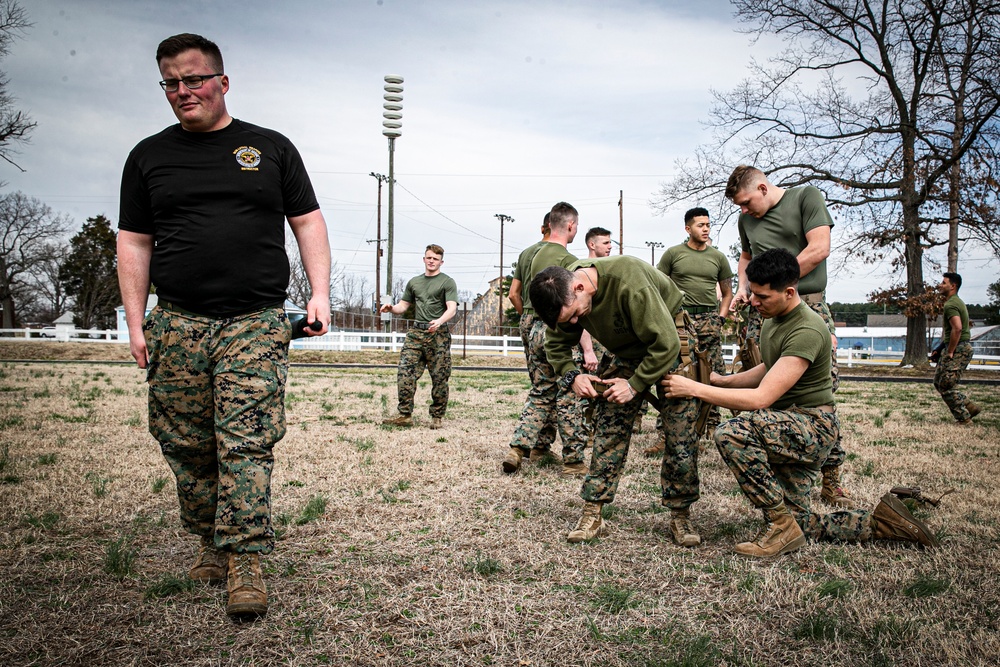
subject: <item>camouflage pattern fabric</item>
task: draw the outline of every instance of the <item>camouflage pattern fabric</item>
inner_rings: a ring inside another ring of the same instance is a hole
[[[274,545],[270,503],[274,445],[285,435],[284,391],[287,375],[287,352],[292,328],[283,309],[274,308],[236,317],[217,319],[183,315],[156,307],[142,325],[150,357],[147,375],[149,390],[149,428],[176,477],[182,525],[192,534],[214,538],[215,547],[226,551],[270,553]]]
[[[527,453],[534,447],[539,447],[546,427],[554,424],[557,428],[562,442],[563,463],[578,463],[583,461],[587,439],[587,434],[583,416],[583,401],[571,391],[559,388],[555,371],[547,360],[544,349],[546,325],[542,320],[538,319],[533,322],[528,341],[528,370],[532,384],[509,447],[516,447]]]
[[[973,349],[971,343],[967,341],[958,343],[952,358],[948,358],[944,350],[937,364],[934,381],[934,386],[950,410],[956,421],[964,421],[970,419],[970,415],[966,406],[969,400],[967,396],[956,388],[963,373],[973,357]]]
[[[694,330],[698,347],[708,353],[712,370],[719,374],[726,374],[726,367],[722,353],[721,330],[725,320],[715,311],[705,313],[689,314]],[[712,406],[709,413],[708,422],[708,434],[720,423],[720,412],[718,406]]]
[[[430,414],[432,418],[440,418],[444,416],[449,398],[449,387],[448,383],[452,369],[451,346],[452,336],[446,328],[433,332],[417,329],[410,329],[407,334],[401,351],[397,375],[398,411],[400,415],[412,415],[414,408],[414,399],[418,380],[427,368],[432,382]]]
[[[774,508],[783,501],[810,540],[864,541],[871,538],[871,512],[866,510],[849,510],[818,514],[810,510],[811,491],[832,448],[841,435],[836,414],[810,408],[793,408],[788,410],[763,409],[745,413],[721,424],[716,430],[715,441],[719,451],[747,499],[758,509]]]
[[[533,312],[526,310],[521,315],[519,322],[519,333],[522,341],[526,362],[530,364],[530,356],[529,352],[530,344],[530,333],[535,320]],[[555,441],[556,437],[556,428],[554,423],[547,423],[540,431],[536,442],[532,448],[544,452],[548,452]]]
[[[754,339],[759,343],[762,323],[762,319],[757,309],[749,306],[747,317],[747,337]],[[822,467],[841,467],[846,459],[846,453],[839,437]],[[818,303],[806,303],[808,307],[821,316],[826,324],[831,335],[835,335],[835,327],[832,315],[825,301]],[[837,361],[837,348],[831,347],[831,376],[834,393],[839,389],[839,367]]]
[[[666,427],[666,444],[661,465],[661,504],[674,509],[684,509],[699,499],[699,480],[697,467],[698,439],[694,426],[698,415],[698,401],[693,399],[665,399],[658,384],[658,395],[664,408],[662,414]],[[626,462],[635,419],[643,403],[640,396],[625,404],[612,403],[597,398],[594,416],[596,429],[590,470],[582,485],[581,496],[585,501],[610,503],[614,500],[621,474]],[[631,377],[641,360],[622,360],[606,354],[597,373],[602,377]],[[612,362],[617,368],[616,372],[609,372]]]

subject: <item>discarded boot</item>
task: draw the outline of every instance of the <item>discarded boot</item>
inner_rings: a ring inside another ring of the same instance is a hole
[[[583,513],[574,530],[570,531],[567,537],[568,542],[573,543],[577,543],[606,535],[608,531],[606,524],[603,521],[601,515],[603,503],[595,502],[586,502]]]
[[[588,469],[586,465],[583,461],[573,463],[564,463],[561,474],[567,477],[582,477],[586,476]]]
[[[409,427],[413,426],[413,420],[412,415],[404,415],[400,414],[395,417],[383,420],[382,424],[384,425],[404,427]]]
[[[266,587],[263,581],[261,568],[258,555],[254,553],[230,553],[228,564],[228,603],[226,609],[228,615],[239,618],[258,617],[266,614],[268,607],[268,603]]]
[[[822,468],[822,475],[821,500],[827,504],[836,508],[847,509],[853,508],[855,505],[841,486],[840,477],[840,466],[827,466]]]
[[[672,537],[676,544],[685,547],[693,547],[698,546],[701,542],[700,537],[694,528],[690,520],[690,510],[686,508],[682,510],[672,510],[668,526]]]
[[[189,571],[188,576],[191,580],[212,584],[219,584],[227,579],[228,554],[217,549],[214,545],[213,537],[202,537],[197,559]]]
[[[760,558],[768,558],[791,552],[805,546],[806,539],[800,527],[785,505],[782,503],[772,509],[765,509],[764,514],[766,523],[764,528],[753,541],[737,544],[734,551],[741,555]]]
[[[512,474],[519,470],[524,454],[520,448],[515,447],[511,447],[502,464],[503,473]]]
[[[881,540],[903,541],[917,543],[925,547],[939,547],[938,541],[925,525],[913,517],[901,500],[891,493],[887,493],[881,498],[880,502],[873,511],[871,519],[872,539]]]

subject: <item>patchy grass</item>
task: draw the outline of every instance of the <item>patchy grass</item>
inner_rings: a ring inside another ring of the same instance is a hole
[[[1000,538],[1000,499],[994,491],[1000,468],[1000,391],[973,385],[967,390],[985,409],[972,427],[958,431],[930,384],[844,383],[839,406],[848,458],[842,481],[861,507],[871,508],[893,484],[920,485],[931,498],[954,487],[937,508],[915,506],[914,511],[943,541],[936,552],[897,543],[814,544],[774,561],[751,561],[734,556],[732,544],[752,537],[761,523],[713,449],[700,455],[701,497],[691,516],[704,541],[698,549],[673,546],[659,499],[659,461],[638,455],[654,441],[650,414],[633,443],[615,502],[603,508],[611,533],[584,546],[564,542],[581,511],[580,480],[562,478],[559,457],[508,476],[498,472],[528,386],[522,373],[456,372],[454,387],[463,389],[438,432],[428,430],[429,383],[418,388],[415,427],[383,430],[379,421],[395,407],[395,369],[291,368],[287,436],[275,449],[272,501],[278,545],[262,562],[272,604],[267,617],[253,624],[235,625],[224,619],[225,588],[196,584],[185,578],[198,545],[179,525],[172,473],[137,415],[146,414],[144,374],[132,366],[0,362],[0,380],[18,390],[0,392],[0,478],[17,478],[0,486],[0,660],[0,664],[109,664],[446,665],[585,665],[589,667],[827,664],[842,666],[913,664],[990,664],[1000,652],[1000,586],[994,566]]]

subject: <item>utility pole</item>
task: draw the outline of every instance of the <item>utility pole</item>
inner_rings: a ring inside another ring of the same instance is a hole
[[[369,175],[377,179],[378,187],[377,214],[377,230],[376,239],[371,240],[367,240],[367,243],[376,243],[376,276],[374,300],[376,313],[378,313],[381,303],[381,270],[382,245],[383,240],[381,236],[381,198],[382,184],[388,181],[388,177],[371,171]]]
[[[660,242],[652,241],[646,241],[645,244],[650,247],[651,251],[651,265],[656,266],[655,253],[656,249],[664,246],[664,244]]]
[[[386,75],[384,89],[383,135],[388,138],[389,163],[388,188],[388,205],[387,266],[386,293],[392,295],[392,283],[394,236],[394,158],[395,139],[401,136],[403,77],[398,75]]]
[[[507,222],[513,223],[514,219],[510,216],[503,214],[495,214],[495,216],[500,222],[500,280],[498,286],[498,326],[503,327],[503,289],[504,269],[503,256],[504,234],[504,223]]]
[[[619,208],[619,220],[620,224],[619,239],[619,254],[622,255],[624,246],[623,231],[623,190],[620,190],[620,196],[618,204]]]

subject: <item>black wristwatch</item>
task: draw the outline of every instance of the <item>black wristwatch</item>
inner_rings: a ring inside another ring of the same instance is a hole
[[[565,374],[560,381],[564,390],[569,390],[578,376],[581,375],[581,371],[575,369],[567,372]]]

